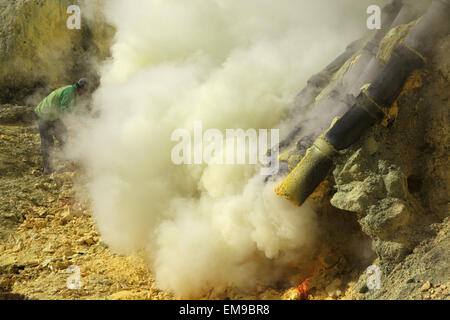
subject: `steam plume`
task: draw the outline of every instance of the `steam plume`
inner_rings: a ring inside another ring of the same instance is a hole
[[[282,121],[294,98],[309,77],[342,51],[346,45],[364,32],[367,6],[375,1],[238,0],[146,1],[107,1],[105,16],[117,29],[112,60],[101,68],[101,85],[94,95],[94,107],[100,111],[100,117],[90,121],[71,143],[71,157],[80,160],[91,174],[90,192],[93,199],[95,216],[103,239],[117,252],[126,253],[145,248],[159,288],[173,290],[182,297],[200,296],[212,287],[223,288],[230,285],[250,289],[257,285],[267,285],[286,275],[287,270],[307,259],[315,238],[315,213],[308,204],[296,209],[272,192],[276,182],[264,184],[253,165],[205,165],[175,166],[171,161],[171,132],[177,128],[191,128],[194,121],[201,120],[205,129],[248,128],[275,128]]]

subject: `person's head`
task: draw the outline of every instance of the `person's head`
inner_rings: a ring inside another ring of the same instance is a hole
[[[77,94],[82,95],[88,92],[89,90],[89,80],[86,78],[82,78],[76,83],[77,89]]]

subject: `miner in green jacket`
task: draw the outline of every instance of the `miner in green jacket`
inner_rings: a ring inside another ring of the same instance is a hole
[[[50,154],[54,146],[54,137],[57,139],[61,146],[64,145],[67,130],[60,118],[62,115],[76,110],[78,107],[76,103],[77,96],[85,94],[88,90],[89,81],[85,78],[81,78],[77,83],[57,89],[48,95],[35,109],[35,116],[39,129],[41,140],[41,149],[43,158],[44,174],[48,174],[54,171],[51,163]]]

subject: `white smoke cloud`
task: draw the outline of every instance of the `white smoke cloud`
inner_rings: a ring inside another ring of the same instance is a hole
[[[223,288],[230,285],[245,288],[269,284],[283,276],[285,271],[305,259],[314,243],[315,213],[307,204],[297,209],[273,193],[274,183],[264,184],[254,165],[206,165],[174,166],[170,157],[174,142],[170,141],[171,132],[177,128],[191,129],[195,120],[201,120],[205,129],[248,128],[274,128],[281,122],[293,99],[309,77],[342,52],[348,43],[364,32],[367,5],[375,1],[240,0],[134,1],[111,0],[106,3],[105,16],[117,29],[112,60],[102,68],[101,86],[94,95],[94,105],[101,117],[90,121],[71,143],[70,156],[82,162],[92,178],[90,185],[95,217],[103,239],[117,252],[126,253],[145,248],[159,288],[173,290],[181,297],[201,296],[212,287]]]

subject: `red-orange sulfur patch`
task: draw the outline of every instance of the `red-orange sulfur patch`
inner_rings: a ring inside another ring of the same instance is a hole
[[[306,279],[297,287],[299,288],[297,288],[300,293],[300,300],[306,300],[308,296],[309,284],[309,283],[308,279]]]

